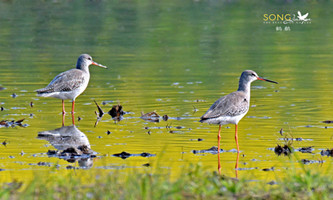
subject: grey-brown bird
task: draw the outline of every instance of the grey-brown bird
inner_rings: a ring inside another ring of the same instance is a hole
[[[90,77],[89,66],[94,65],[104,68],[108,68],[107,67],[97,63],[93,61],[91,56],[87,54],[83,54],[79,56],[76,66],[76,68],[63,72],[58,75],[44,88],[36,90],[38,96],[47,97],[52,97],[62,99],[62,111],[65,115],[64,100],[67,99],[72,99],[72,113],[74,113],[75,99],[87,88],[89,81]]]
[[[218,155],[220,152],[220,141],[221,137],[220,133],[222,125],[231,124],[235,124],[235,137],[237,148],[237,152],[239,152],[238,137],[237,129],[239,121],[245,116],[249,109],[250,103],[250,91],[251,83],[256,80],[260,80],[278,84],[277,82],[262,78],[257,75],[257,73],[251,70],[245,70],[241,75],[239,82],[238,90],[227,95],[222,97],[215,102],[201,118],[200,122],[212,124],[219,124],[218,139]]]

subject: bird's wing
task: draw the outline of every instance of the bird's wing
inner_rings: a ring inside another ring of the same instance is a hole
[[[37,90],[38,93],[45,93],[58,92],[71,91],[76,89],[84,82],[85,78],[82,71],[77,69],[73,69],[66,71],[58,75],[50,82],[48,86],[42,89]]]
[[[202,119],[217,118],[217,117],[226,116],[236,116],[244,113],[247,112],[249,105],[249,99],[246,99],[246,95],[243,92],[237,91],[222,97],[215,102],[209,109],[201,118]]]

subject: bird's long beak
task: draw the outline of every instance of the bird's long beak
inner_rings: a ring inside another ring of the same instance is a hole
[[[259,77],[256,79],[269,82],[277,84],[279,83],[271,80],[270,80]]]
[[[108,68],[107,67],[98,63],[94,62],[92,62],[93,65],[104,68]]]

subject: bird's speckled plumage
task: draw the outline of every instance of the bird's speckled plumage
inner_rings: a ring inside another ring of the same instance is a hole
[[[87,78],[89,81],[89,77],[85,77],[86,73],[87,72],[77,69],[72,69],[67,71],[66,71],[58,75],[51,81],[47,87],[37,90],[36,90],[38,94],[50,93],[57,92],[69,92],[74,90],[80,87],[86,80]]]
[[[200,121],[203,122],[215,124],[228,124],[232,123],[233,125],[233,118],[237,117],[238,116],[244,115],[248,112],[249,106],[249,99],[246,94],[242,91],[237,91],[222,97],[215,102],[203,116],[202,116]],[[224,119],[223,121],[221,118],[222,116]]]
[[[44,88],[36,90],[38,96],[59,98],[63,100],[68,99],[75,101],[76,97],[80,95],[86,88],[89,82],[90,77],[89,68],[91,64],[106,68],[106,67],[97,63],[93,62],[92,57],[87,54],[82,54],[78,59],[77,64],[75,69],[71,69],[67,71],[63,72],[58,75]]]
[[[256,80],[263,80],[273,82],[269,80],[260,78],[257,73],[251,70],[245,70],[240,77],[238,90],[227,95],[222,97],[215,102],[209,109],[201,118],[200,122],[205,122],[205,123],[225,125],[226,124],[237,124],[245,116],[249,109],[250,103],[250,87],[252,82]]]

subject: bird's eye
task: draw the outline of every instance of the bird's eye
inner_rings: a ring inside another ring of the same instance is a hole
[[[92,60],[91,56],[90,58],[89,56],[88,60]]]
[[[253,73],[250,75],[255,76],[257,76]]]

